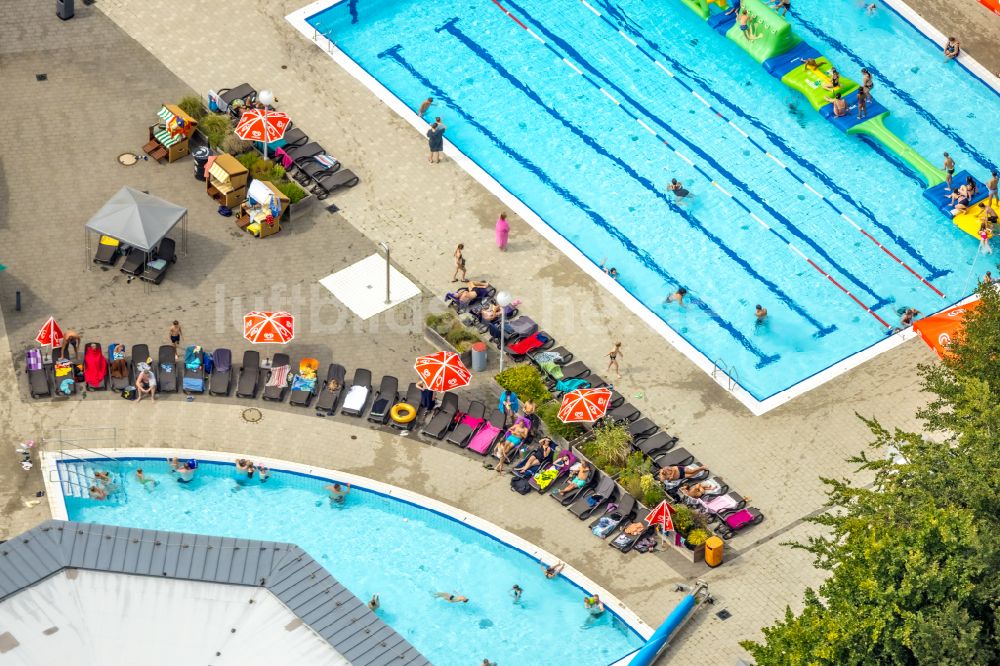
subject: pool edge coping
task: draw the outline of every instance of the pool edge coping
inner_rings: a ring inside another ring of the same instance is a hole
[[[563,575],[575,586],[585,592],[595,591],[616,616],[644,641],[651,637],[655,629],[644,621],[615,595],[556,556],[494,523],[446,503],[408,489],[347,472],[285,460],[261,456],[254,456],[255,461],[263,462],[269,469],[334,481],[345,481],[356,487],[414,505],[460,523],[540,562],[564,562]],[[68,514],[57,467],[58,462],[62,460],[74,462],[104,460],[100,457],[160,460],[181,455],[204,461],[231,465],[239,455],[226,452],[176,448],[172,449],[132,447],[94,449],[78,456],[64,456],[58,451],[41,451],[41,470],[51,517],[58,520],[70,520]]]
[[[607,275],[567,239],[549,225],[526,204],[449,141],[445,139],[443,152],[471,177],[519,216],[535,231],[558,249],[584,272],[615,297],[628,309],[755,416],[761,416],[822,385],[919,335],[911,327],[895,333],[805,377],[794,384],[763,399],[758,399],[740,384],[738,378],[731,375],[661,319],[627,290]],[[364,86],[402,119],[423,135],[430,125],[364,68],[308,23],[309,18],[347,0],[316,0],[311,3],[286,15],[285,19],[301,34],[323,50],[333,61]],[[917,24],[925,26],[941,38],[943,34],[899,0],[886,0],[887,4],[918,32],[934,43],[939,43]],[[1000,93],[1000,80],[979,63],[963,52],[958,59],[968,72]],[[971,299],[974,294],[943,307],[939,312]],[[901,5],[905,11],[896,10],[895,4]],[[914,17],[910,21],[904,13]]]

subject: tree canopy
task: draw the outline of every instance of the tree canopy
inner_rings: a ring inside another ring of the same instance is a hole
[[[818,590],[806,589],[804,609],[798,615],[787,609],[783,619],[764,630],[764,642],[745,641],[743,645],[761,665],[1000,665],[1000,628],[996,614],[1000,599],[1000,294],[994,286],[980,286],[981,305],[966,317],[964,333],[956,338],[942,362],[919,366],[922,387],[932,396],[928,406],[918,412],[925,429],[919,433],[888,429],[872,417],[864,419],[874,435],[870,451],[851,460],[875,476],[874,484],[863,488],[843,480],[826,479],[830,510],[813,520],[827,528],[824,535],[795,546],[813,553],[815,566],[831,573]]]

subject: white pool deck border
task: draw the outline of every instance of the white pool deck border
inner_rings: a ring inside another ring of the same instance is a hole
[[[525,221],[538,233],[555,246],[582,270],[615,296],[631,311],[756,416],[760,416],[878,356],[917,336],[916,332],[909,328],[894,334],[838,362],[763,400],[757,398],[739,384],[739,379],[730,375],[715,362],[686,340],[617,282],[608,276],[576,247],[542,220],[533,210],[505,188],[488,173],[446,139],[443,152],[475,180]],[[317,0],[285,16],[286,20],[300,33],[326,52],[330,58],[366,87],[380,100],[424,136],[430,125],[345,53],[308,23],[308,18],[346,0]],[[899,0],[883,0],[919,31],[943,48],[946,37]],[[1000,80],[987,69],[963,52],[958,59],[969,71],[1000,93]],[[944,303],[942,310],[952,307],[956,303]]]
[[[447,504],[409,490],[350,473],[278,459],[254,456],[255,463],[264,465],[274,471],[298,473],[335,481],[348,482],[354,487],[386,495],[438,513],[464,524],[524,553],[540,562],[553,563],[561,560],[556,556],[486,520]],[[41,470],[52,519],[69,520],[57,466],[59,461],[106,463],[108,458],[147,458],[153,460],[164,460],[174,457],[229,464],[243,454],[192,449],[127,448],[101,448],[90,450],[75,450],[70,456],[58,451],[41,451]],[[583,590],[598,594],[607,607],[646,641],[656,629],[646,623],[613,594],[567,564],[561,574]]]

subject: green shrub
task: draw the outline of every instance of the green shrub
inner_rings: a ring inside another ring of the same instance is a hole
[[[206,114],[199,122],[199,128],[213,148],[218,148],[226,137],[231,133],[233,126],[229,116],[221,114]]]
[[[242,139],[234,133],[230,133],[224,137],[220,144],[220,149],[224,152],[234,155],[238,155],[252,149],[253,143]]]
[[[251,177],[256,180],[269,181],[273,183],[277,183],[285,179],[285,171],[283,167],[268,159],[260,158],[249,167]]]
[[[560,403],[556,401],[550,401],[543,404],[536,410],[539,417],[546,426],[546,430],[550,436],[559,437],[567,441],[571,441],[577,437],[582,433],[582,428],[576,424],[568,424],[561,421],[558,417],[558,412],[560,407]]]
[[[497,382],[503,389],[515,392],[522,402],[528,400],[540,404],[549,400],[551,395],[546,387],[539,371],[533,366],[529,364],[511,366],[495,377]]]
[[[693,512],[687,507],[682,505],[672,506],[674,510],[672,518],[675,530],[682,535],[688,535],[696,525]]]
[[[447,323],[449,328],[452,320],[454,320],[454,313],[450,311],[439,313],[431,313],[425,316],[425,325],[429,328],[436,330],[443,324]]]
[[[472,343],[480,340],[479,335],[473,331],[467,328],[459,321],[455,321],[450,327],[444,337],[453,347],[457,348],[463,343]]]
[[[642,474],[639,480],[642,493],[641,495],[643,504],[649,507],[654,507],[666,498],[666,493],[661,482],[658,481],[652,473]]]
[[[207,110],[202,100],[198,96],[190,95],[181,99],[176,105],[188,115],[200,122],[203,117],[207,114]]]
[[[291,204],[296,204],[307,196],[309,194],[295,182],[288,180],[282,180],[284,181],[274,183],[277,189],[285,195],[289,200]]]
[[[710,535],[706,530],[700,528],[696,528],[691,530],[685,539],[688,544],[694,547],[698,547],[706,542]]]
[[[255,151],[252,150],[236,155],[236,158],[243,166],[249,170],[259,161],[263,158],[261,155]]]
[[[583,452],[595,465],[607,473],[612,475],[621,472],[625,467],[632,451],[631,446],[632,438],[625,427],[615,424],[606,424],[597,427],[594,432],[594,437],[583,446]]]

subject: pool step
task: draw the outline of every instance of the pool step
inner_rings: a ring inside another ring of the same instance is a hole
[[[60,481],[64,497],[90,498],[89,490],[92,485],[104,485],[104,483],[98,480],[94,474],[95,470],[82,464],[65,464],[60,466]],[[108,471],[111,481],[110,485],[115,489],[107,495],[107,500],[116,503],[123,503],[126,499],[123,482],[120,473]]]

